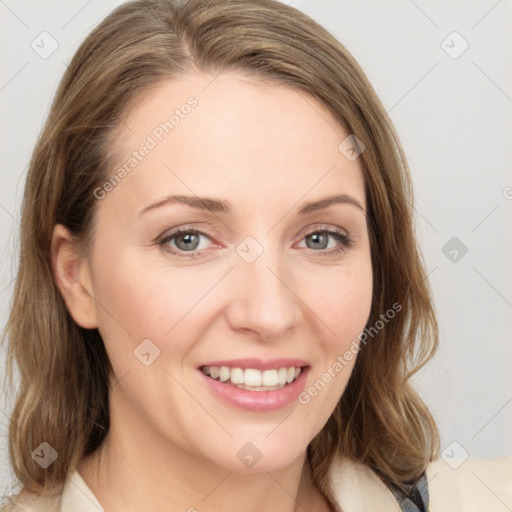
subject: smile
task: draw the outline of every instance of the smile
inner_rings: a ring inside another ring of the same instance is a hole
[[[293,358],[283,358],[264,361],[260,359],[245,359],[210,361],[197,368],[199,376],[216,399],[235,408],[253,412],[268,412],[281,409],[297,402],[297,397],[304,389],[309,371],[311,367],[306,361]]]
[[[239,388],[254,391],[267,391],[279,389],[293,382],[301,373],[302,367],[298,367],[292,366],[273,369],[261,370],[253,368],[249,368],[243,369],[239,367],[215,366],[204,366],[200,368],[204,374],[220,382],[237,386]]]

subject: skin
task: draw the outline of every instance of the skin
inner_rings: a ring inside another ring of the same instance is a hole
[[[52,251],[56,279],[70,313],[80,326],[99,329],[114,369],[110,399],[111,428],[103,447],[81,461],[77,469],[107,512],[207,510],[212,511],[328,510],[326,501],[312,484],[305,456],[307,445],[325,424],[344,390],[356,359],[351,360],[306,406],[296,401],[279,411],[249,412],[221,402],[198,377],[197,366],[214,359],[298,357],[311,364],[306,390],[348,349],[365,326],[371,310],[372,277],[363,174],[358,160],[349,161],[337,148],[348,134],[319,101],[286,86],[229,72],[216,77],[198,73],[162,83],[130,110],[117,136],[119,166],[139,147],[160,123],[192,95],[199,103],[119,184],[97,203],[93,244],[87,258],[81,257],[64,227],[55,226]],[[233,214],[213,213],[170,203],[139,216],[142,209],[171,194],[206,196],[231,201]],[[182,239],[167,242],[167,252],[155,239],[177,227],[202,230],[196,258],[188,258]],[[350,194],[363,208],[340,203],[301,216],[296,213],[304,203],[335,194]],[[134,356],[134,349],[148,337],[160,349],[160,356],[147,367]],[[316,241],[309,234],[339,228],[352,239],[352,247],[327,255],[341,243],[331,236]],[[248,235],[254,238],[264,251],[250,264],[234,250]],[[251,469],[242,465],[236,453],[249,441],[263,454]]]

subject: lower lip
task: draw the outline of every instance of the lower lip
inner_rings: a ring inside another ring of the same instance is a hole
[[[252,391],[239,388],[231,384],[227,384],[213,379],[205,374],[199,369],[199,373],[206,382],[212,392],[223,401],[228,404],[247,411],[262,412],[278,410],[283,408],[289,405],[296,400],[298,396],[304,389],[308,372],[311,367],[307,366],[301,372],[297,378],[291,383],[286,385],[279,389],[266,391]]]

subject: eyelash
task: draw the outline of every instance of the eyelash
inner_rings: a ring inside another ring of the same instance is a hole
[[[338,247],[328,250],[318,250],[310,249],[311,251],[316,252],[323,256],[332,256],[342,252],[344,252],[352,247],[353,241],[351,238],[340,230],[334,229],[329,229],[325,226],[307,232],[301,240],[313,234],[327,234],[331,236],[340,243]],[[178,229],[170,233],[164,235],[157,240],[158,245],[161,246],[164,251],[185,258],[200,258],[205,251],[191,251],[187,256],[186,251],[176,250],[171,250],[168,244],[170,241],[183,235],[190,234],[202,235],[210,239],[213,238],[206,233],[195,229]]]

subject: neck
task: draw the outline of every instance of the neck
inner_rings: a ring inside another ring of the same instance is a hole
[[[195,512],[206,509],[213,512],[238,509],[250,512],[279,511],[290,512],[307,510],[328,511],[327,501],[313,484],[310,469],[305,452],[287,466],[274,471],[240,473],[224,468],[210,460],[195,455],[164,438],[137,415],[121,414],[112,401],[110,429],[107,437],[101,447],[92,454],[82,459],[77,469],[106,512],[132,512],[143,510],[149,512],[165,510]]]

